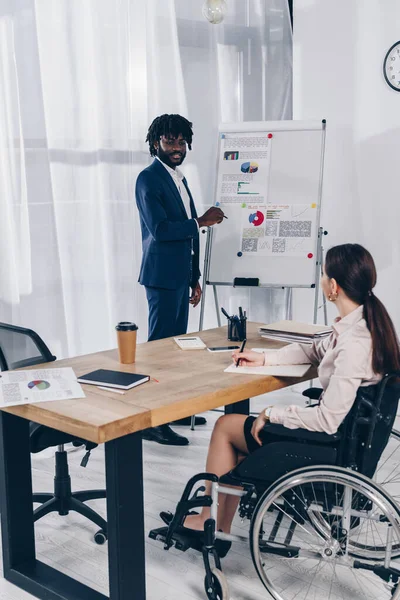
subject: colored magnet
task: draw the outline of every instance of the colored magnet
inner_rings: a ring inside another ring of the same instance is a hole
[[[242,252],[238,252],[237,255],[238,257],[242,257],[243,253]]]
[[[308,253],[307,257],[310,259],[313,258],[313,253]]]
[[[273,138],[273,134],[269,133],[268,136],[269,139]]]
[[[242,203],[241,207],[244,208],[246,208],[246,203]]]
[[[215,202],[217,203],[215,204],[217,207],[221,205],[220,204],[219,202]]]

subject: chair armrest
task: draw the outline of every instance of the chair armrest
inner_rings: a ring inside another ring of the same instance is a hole
[[[306,441],[313,442],[320,444],[336,444],[341,438],[341,434],[337,432],[331,435],[324,432],[315,432],[300,428],[296,429],[290,429],[279,424],[267,423],[263,429],[267,432],[276,435],[289,438],[294,438]]]
[[[305,390],[302,393],[302,395],[309,398],[313,400],[318,400],[322,394],[323,390],[322,388],[312,387]]]
[[[49,447],[52,447],[68,443],[80,439],[75,436],[60,431],[31,421],[30,424],[30,449],[32,453],[37,453]],[[85,440],[79,440],[84,444]],[[96,443],[92,446],[95,447]]]

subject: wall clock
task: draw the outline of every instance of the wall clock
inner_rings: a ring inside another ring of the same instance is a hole
[[[394,43],[388,51],[385,57],[383,65],[383,71],[385,79],[387,83],[390,87],[396,91],[400,92],[400,41]]]

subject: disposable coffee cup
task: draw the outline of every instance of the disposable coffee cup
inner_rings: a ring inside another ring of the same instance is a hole
[[[132,322],[121,322],[116,325],[119,356],[119,360],[121,364],[132,364],[135,362],[136,350],[137,332],[138,328],[136,324]]]

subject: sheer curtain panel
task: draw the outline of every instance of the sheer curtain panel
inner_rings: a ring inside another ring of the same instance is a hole
[[[115,323],[123,319],[136,320],[142,342],[147,337],[147,308],[143,290],[137,281],[141,255],[140,232],[134,197],[135,177],[150,161],[144,140],[148,126],[154,117],[165,112],[179,112],[194,122],[194,146],[183,167],[200,213],[214,201],[217,128],[220,121],[291,118],[291,29],[286,0],[228,0],[228,14],[222,25],[213,26],[202,18],[202,0],[84,0],[3,0],[0,12],[0,141],[2,152],[0,170],[0,319],[36,329],[59,357],[115,347]],[[280,313],[284,296],[261,290],[245,299],[252,312]],[[216,325],[215,310],[207,304],[206,326]],[[199,310],[190,310],[190,328],[198,329]]]

